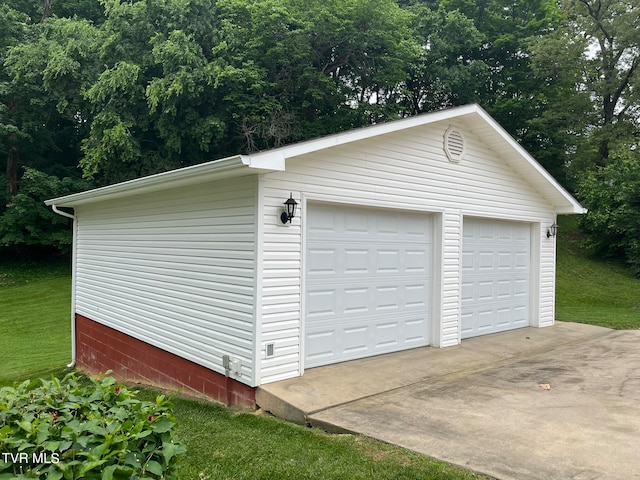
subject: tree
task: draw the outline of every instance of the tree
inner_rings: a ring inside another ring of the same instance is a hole
[[[488,65],[475,55],[482,44],[483,36],[475,26],[473,20],[467,17],[458,10],[448,10],[442,5],[435,10],[423,5],[411,7],[411,11],[415,13],[414,31],[422,46],[419,57],[411,64],[404,94],[406,114],[417,114],[450,106],[478,101],[489,73]]]
[[[599,120],[594,137],[597,148],[596,164],[606,165],[612,144],[637,129],[637,122],[640,111],[640,99],[638,69],[640,62],[640,5],[637,1],[623,2],[612,0],[572,0],[567,5],[570,14],[571,25],[577,32],[582,32],[588,42],[588,50],[585,54],[585,86],[597,99]]]
[[[447,104],[478,102],[558,179],[565,183],[565,151],[560,145],[565,143],[557,134],[557,123],[545,121],[551,99],[563,98],[559,90],[547,84],[544,89],[532,71],[531,41],[535,38],[545,38],[561,20],[561,13],[554,0],[462,0],[414,1],[409,3],[419,4],[424,11],[443,12],[441,48],[435,49],[424,69],[419,71],[418,78],[427,78],[426,86],[440,85],[440,95],[429,92],[427,98],[443,96]],[[426,32],[433,37],[438,31],[436,25],[428,25]],[[430,77],[439,69],[444,70],[437,80]],[[438,107],[427,105],[429,109]],[[437,10],[432,6],[438,4]]]
[[[412,14],[399,8],[396,2],[388,0],[329,1],[324,3],[286,0],[252,1],[229,0],[217,3],[220,10],[220,44],[215,50],[219,57],[216,61],[216,87],[221,93],[225,103],[238,107],[228,122],[237,133],[230,136],[244,142],[240,149],[259,149],[357,127],[398,116],[396,101],[407,75],[408,66],[419,54],[419,45],[412,36],[410,28]]]
[[[15,251],[24,252],[35,247],[66,253],[72,241],[69,220],[56,214],[44,205],[44,200],[78,192],[88,187],[84,182],[67,177],[61,179],[53,175],[48,175],[31,168],[27,167],[21,181],[20,191],[13,197],[12,202],[0,218],[0,247],[9,247]]]
[[[391,0],[330,1],[322,4],[291,0],[234,0],[186,2],[175,0],[148,0],[134,3],[108,2],[105,6],[106,20],[100,27],[106,39],[96,63],[106,66],[93,83],[84,87],[85,97],[91,105],[91,132],[83,144],[82,168],[87,176],[110,182],[246,151],[269,148],[398,116],[395,98],[410,63],[419,54],[419,45],[414,41],[409,28],[413,14],[401,9]]]
[[[18,173],[18,158],[23,165],[33,167],[50,173],[61,170],[67,175],[77,167],[79,143],[86,127],[86,103],[83,99],[81,90],[86,80],[95,70],[91,60],[95,56],[97,44],[95,30],[88,21],[52,17],[43,23],[33,24],[28,27],[28,42],[14,44],[8,49],[4,63],[8,77],[6,96],[9,105],[8,116],[17,133],[8,138],[10,156],[9,163],[14,163],[14,172]]]
[[[18,169],[19,151],[18,142],[24,135],[19,126],[15,122],[12,116],[15,106],[11,97],[10,79],[6,69],[2,67],[4,63],[7,49],[23,40],[26,34],[28,18],[25,14],[19,12],[2,3],[0,7],[0,150],[2,157],[6,159],[6,195],[8,201],[17,193],[18,185]]]
[[[585,139],[579,151],[583,161],[578,161],[576,167],[577,172],[587,169],[594,164],[603,166],[607,164],[610,151],[637,133],[640,102],[638,67],[640,63],[640,6],[637,1],[621,2],[613,0],[566,0],[562,5],[566,15],[561,25],[550,36],[541,39],[535,46],[539,71],[553,72],[557,82],[574,83],[576,92],[589,97],[590,104],[580,100],[575,112],[575,120],[588,119],[588,125],[582,127],[580,133]],[[556,111],[565,108],[561,105]]]
[[[611,258],[624,259],[633,267],[636,274],[640,277],[640,153],[635,149],[619,148],[610,155],[606,166],[598,166],[583,177],[578,193],[583,204],[589,211],[582,219],[582,227],[589,234],[588,245],[594,254]]]
[[[544,86],[551,85],[558,95],[550,97],[546,117],[566,141],[560,144],[565,148],[570,177],[580,199],[589,210],[582,222],[583,230],[589,234],[588,243],[593,253],[599,256],[625,259],[640,273],[640,228],[637,220],[640,216],[640,172],[637,140],[639,105],[638,64],[640,55],[639,12],[640,6],[637,1],[623,2],[608,0],[566,0],[561,4],[565,16],[554,31],[532,43],[534,71]]]

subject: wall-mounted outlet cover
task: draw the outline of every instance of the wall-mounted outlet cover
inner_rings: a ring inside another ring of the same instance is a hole
[[[275,347],[274,343],[268,343],[270,344],[266,344],[265,353],[266,351],[266,356],[267,358],[275,356],[274,355],[274,351]]]

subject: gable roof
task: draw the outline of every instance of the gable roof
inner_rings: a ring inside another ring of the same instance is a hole
[[[338,146],[420,126],[446,121],[456,120],[475,134],[503,161],[529,182],[539,194],[551,204],[559,214],[586,213],[586,209],[570,194],[514,139],[483,109],[476,103],[406,118],[335,134],[274,149],[245,155],[239,155],[132,180],[46,201],[46,206],[71,207],[165,189],[197,184],[220,179],[285,170],[288,159]]]

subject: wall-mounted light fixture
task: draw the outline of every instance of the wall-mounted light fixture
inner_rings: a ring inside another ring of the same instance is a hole
[[[552,225],[547,228],[547,232],[546,234],[547,238],[554,237],[557,235],[558,227],[558,225],[554,222]]]
[[[293,198],[291,193],[289,198],[284,203],[285,207],[285,211],[282,212],[280,217],[282,224],[290,223],[294,217],[296,208],[298,204]]]

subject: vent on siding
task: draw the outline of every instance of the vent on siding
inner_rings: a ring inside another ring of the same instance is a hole
[[[458,162],[464,157],[464,138],[461,132],[454,127],[450,127],[445,133],[444,138],[444,149],[448,159],[452,162]]]

